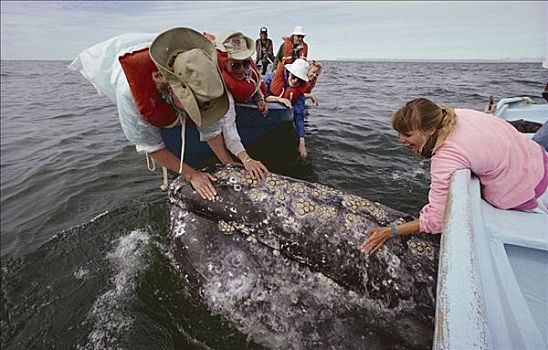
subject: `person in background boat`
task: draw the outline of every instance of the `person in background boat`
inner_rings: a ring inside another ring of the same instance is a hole
[[[282,37],[283,41],[278,51],[274,61],[272,70],[276,71],[279,63],[288,64],[293,63],[297,58],[306,59],[308,55],[308,44],[304,40],[306,33],[302,26],[296,26],[293,31],[289,37]]]
[[[299,142],[298,149],[301,156],[306,158],[307,152],[305,141],[304,117],[305,111],[305,93],[308,89],[308,77],[309,65],[307,61],[303,59],[297,59],[294,63],[285,65],[281,63],[274,74],[267,76],[265,83],[267,86],[267,102],[276,102],[284,104],[288,108],[293,107],[294,111],[294,122],[296,131],[299,138]]]
[[[194,169],[167,149],[161,135],[161,128],[169,128],[181,123],[183,136],[185,123],[194,123],[198,128],[201,140],[206,141],[223,164],[229,164],[233,162],[230,152],[238,157],[253,177],[264,178],[267,170],[262,163],[251,158],[242,145],[234,123],[235,114],[216,63],[216,51],[212,43],[199,33],[189,28],[173,28],[153,37],[147,34],[123,34],[87,49],[74,60],[71,69],[80,69],[83,75],[99,90],[116,103],[122,129],[127,139],[136,146],[137,151],[146,155],[171,170],[184,176],[204,199],[213,199],[216,193],[212,183],[215,179],[211,174]]]
[[[541,128],[537,130],[537,132],[533,135],[532,140],[533,140],[543,146],[545,150],[548,150],[548,121],[546,121]]]
[[[431,158],[431,182],[429,194],[429,203],[421,209],[419,219],[399,225],[392,224],[388,227],[376,227],[368,230],[369,238],[362,244],[361,249],[371,254],[381,247],[385,241],[393,237],[421,232],[434,233],[442,232],[447,196],[453,172],[460,169],[470,169],[473,174],[479,178],[482,190],[482,198],[497,208],[530,211],[548,214],[548,153],[537,143],[523,136],[507,122],[492,115],[470,109],[455,109],[444,106],[440,106],[425,98],[419,98],[410,101],[392,116],[392,127],[399,133],[399,141],[414,153],[424,158]]]
[[[261,66],[261,74],[265,76],[269,64],[272,64],[275,58],[273,52],[273,44],[272,40],[268,38],[268,32],[266,27],[260,27],[260,38],[256,40],[256,58],[255,63]]]
[[[255,43],[251,38],[244,36],[241,32],[227,31],[213,39],[217,50],[217,57],[223,80],[230,94],[236,103],[255,103],[260,112],[265,116],[268,114],[268,107],[265,101],[266,86],[262,81],[259,73],[251,58],[255,50]]]
[[[310,67],[307,74],[309,79],[309,87],[305,93],[305,99],[310,99],[315,106],[318,106],[318,102],[316,97],[311,92],[312,90],[315,86],[318,78],[322,71],[322,65],[318,62],[316,60],[312,60],[311,62],[310,60]]]
[[[537,130],[535,134],[533,135],[532,140],[533,140],[538,143],[542,146],[548,151],[548,121],[546,121],[542,126],[541,128]],[[547,82],[542,93],[543,98],[547,101],[548,101],[548,82]]]

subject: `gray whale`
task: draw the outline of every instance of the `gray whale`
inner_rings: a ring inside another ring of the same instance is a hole
[[[388,348],[415,349],[432,348],[439,237],[430,235],[414,235],[387,242],[384,247],[371,256],[359,250],[367,228],[411,219],[407,215],[355,195],[344,193],[324,185],[307,182],[271,173],[265,181],[253,180],[241,167],[213,167],[210,171],[216,178],[217,197],[212,201],[203,200],[181,176],[170,185],[171,222],[174,255],[180,269],[212,311],[222,316],[255,343],[269,348],[284,349],[377,349]]]

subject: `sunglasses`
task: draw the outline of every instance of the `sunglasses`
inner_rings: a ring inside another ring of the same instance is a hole
[[[304,38],[304,35],[294,35],[298,38],[302,38],[300,39]]]
[[[231,68],[236,69],[241,67],[242,65],[245,68],[249,67],[250,63],[249,59],[244,61],[232,61],[231,64]]]

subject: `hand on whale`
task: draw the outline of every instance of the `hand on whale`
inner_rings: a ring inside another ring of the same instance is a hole
[[[243,167],[250,173],[251,177],[251,178],[259,180],[265,180],[266,177],[269,173],[268,169],[264,165],[263,163],[248,156],[243,161]],[[240,165],[238,164],[234,164],[238,166]]]
[[[202,198],[202,199],[206,199],[213,200],[216,194],[215,188],[212,182],[216,181],[216,178],[207,172],[195,171],[188,176],[188,180],[192,186],[194,190],[198,192]]]
[[[391,237],[390,228],[386,227],[375,227],[373,228],[369,228],[367,232],[370,236],[361,246],[362,251],[371,254],[377,250]]]
[[[432,340],[436,282],[438,243],[433,235],[415,235],[387,242],[375,255],[369,255],[359,250],[367,228],[410,220],[408,216],[362,198],[324,186],[269,173],[265,182],[255,180],[240,167],[215,167],[210,171],[217,179],[217,194],[213,201],[205,201],[180,177],[170,187],[171,216],[176,260],[188,276],[192,277],[209,307],[233,323],[253,341],[272,348],[430,348]]]
[[[387,240],[391,238],[399,238],[405,235],[414,234],[420,232],[420,228],[419,219],[414,219],[416,220],[399,225],[392,224],[388,227],[377,227],[369,228],[366,232],[370,235],[361,246],[362,251],[371,254],[380,249]]]

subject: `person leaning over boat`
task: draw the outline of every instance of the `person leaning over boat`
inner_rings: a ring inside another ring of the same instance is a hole
[[[223,80],[230,94],[236,103],[255,103],[262,114],[266,116],[268,112],[268,107],[265,101],[264,95],[266,92],[265,84],[261,81],[260,75],[253,63],[251,57],[255,51],[255,44],[253,40],[239,32],[231,31],[227,31],[222,34],[215,37],[214,42],[217,49],[217,58],[219,67],[221,71]]]
[[[161,128],[171,127],[179,123],[194,122],[199,129],[201,139],[206,141],[222,163],[228,164],[233,161],[227,149],[241,160],[246,169],[255,177],[264,178],[267,170],[262,163],[249,157],[240,141],[234,122],[235,114],[216,64],[216,52],[212,43],[199,33],[189,28],[172,28],[155,37],[148,34],[123,34],[96,45],[82,52],[68,68],[79,71],[102,93],[116,103],[122,129],[127,139],[136,146],[138,152],[143,153],[173,171],[183,175],[203,198],[213,199],[216,193],[212,182],[216,179],[211,175],[193,168],[166,148],[160,132]]]
[[[317,79],[321,73],[322,71],[322,65],[318,62],[315,60],[313,60],[309,62],[310,67],[307,74],[309,80],[308,82],[309,86],[307,90],[304,95],[305,95],[305,100],[310,99],[315,106],[318,106],[318,102],[316,96],[311,93],[313,88],[316,86]]]
[[[307,61],[303,59],[297,59],[294,63],[285,65],[281,63],[272,75],[268,75],[265,79],[265,83],[267,87],[267,102],[278,102],[284,104],[288,108],[293,107],[294,111],[294,122],[296,131],[299,138],[299,143],[298,150],[302,157],[307,157],[307,152],[305,142],[304,115],[305,113],[305,93],[308,89],[308,75],[309,65]]]
[[[261,64],[261,74],[265,75],[267,71],[268,65],[273,62],[275,58],[273,52],[273,44],[272,40],[268,38],[268,32],[266,27],[260,27],[260,38],[256,40],[256,58],[255,62],[257,65]]]
[[[419,219],[400,225],[392,225],[388,227],[376,227],[368,230],[369,238],[362,244],[361,249],[369,253],[374,253],[388,238],[421,232],[438,233],[443,230],[446,201],[453,172],[460,169],[470,169],[473,174],[479,178],[482,190],[482,198],[497,208],[548,213],[548,153],[537,143],[525,137],[507,122],[492,115],[470,109],[456,109],[438,105],[425,98],[419,98],[410,101],[392,116],[392,126],[399,134],[399,141],[420,157],[431,158],[431,182],[429,194],[429,203],[421,209]]]
[[[293,31],[289,37],[282,37],[283,41],[278,51],[274,61],[272,70],[276,71],[279,63],[288,64],[293,63],[297,58],[306,59],[308,55],[308,44],[304,42],[304,38],[306,35],[304,28],[301,26],[296,26]]]

